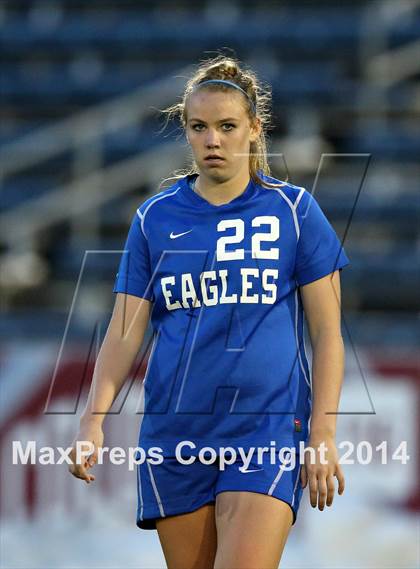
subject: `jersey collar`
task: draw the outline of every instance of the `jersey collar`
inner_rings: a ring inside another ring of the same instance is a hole
[[[233,208],[245,202],[254,196],[256,192],[255,182],[251,179],[243,192],[238,196],[226,204],[216,205],[212,204],[203,197],[194,191],[192,187],[192,183],[198,176],[198,174],[190,174],[181,179],[181,183],[183,192],[187,199],[204,209],[216,211],[220,211]]]

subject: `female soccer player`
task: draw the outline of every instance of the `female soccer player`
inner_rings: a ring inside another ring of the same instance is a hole
[[[234,59],[220,56],[202,63],[188,83],[182,101],[168,110],[180,117],[194,160],[189,172],[177,177],[171,186],[143,202],[134,215],[115,283],[116,301],[111,321],[96,364],[93,382],[76,440],[92,441],[96,449],[84,464],[73,464],[71,472],[88,483],[95,479],[88,469],[97,461],[97,448],[103,445],[102,416],[92,411],[107,412],[121,388],[139,350],[151,314],[154,340],[145,379],[145,406],[138,445],[151,454],[137,469],[138,493],[137,525],[148,530],[156,527],[169,569],[278,568],[285,541],[297,514],[303,488],[308,484],[311,504],[321,510],[332,504],[337,476],[340,494],[345,488],[335,443],[336,416],[343,373],[344,348],[340,330],[340,269],[349,263],[336,235],[312,195],[304,189],[270,177],[266,156],[265,134],[269,94],[263,90],[252,71],[245,69]],[[303,343],[304,314],[307,321],[313,353],[311,374]],[[301,443],[314,450],[325,444],[326,455],[302,453]],[[153,460],[152,446],[162,450],[163,461]],[[222,451],[230,446],[232,460],[222,462]]]

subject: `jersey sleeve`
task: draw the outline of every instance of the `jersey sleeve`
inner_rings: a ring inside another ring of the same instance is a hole
[[[122,255],[113,290],[114,293],[124,293],[140,297],[152,301],[154,300],[153,290],[151,280],[151,269],[149,249],[147,239],[142,229],[140,216],[138,210],[132,220]]]
[[[305,190],[302,198],[297,208],[298,222],[300,230],[297,246],[295,273],[296,282],[300,286],[310,283],[346,266],[350,262],[336,233],[317,202],[313,196]]]

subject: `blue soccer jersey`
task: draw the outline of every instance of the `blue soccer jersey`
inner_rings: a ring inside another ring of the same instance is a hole
[[[242,194],[226,204],[215,206],[193,191],[191,183],[197,175],[189,175],[179,180],[169,188],[147,199],[138,209],[132,221],[113,291],[143,297],[153,302],[152,321],[154,340],[145,378],[145,405],[139,441],[143,449],[158,445],[170,456],[179,442],[189,440],[200,446],[268,446],[272,440],[279,445],[293,446],[307,439],[311,405],[311,375],[304,347],[304,319],[299,287],[321,278],[348,264],[348,259],[335,232],[312,195],[304,189],[269,177],[264,179],[282,184],[278,189],[265,188],[251,180]]]

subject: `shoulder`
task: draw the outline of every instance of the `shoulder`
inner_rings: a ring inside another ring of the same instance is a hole
[[[262,191],[274,192],[278,194],[279,199],[284,200],[290,208],[296,211],[300,203],[309,199],[310,193],[303,187],[286,182],[263,174],[262,179],[273,185],[260,185]]]
[[[137,209],[137,212],[140,217],[146,216],[150,210],[160,204],[176,195],[181,188],[179,180],[168,188],[155,194],[154,194],[147,199],[142,202]]]
[[[138,207],[136,213],[142,227],[143,233],[145,230],[145,223],[148,222],[151,216],[162,214],[162,206],[170,204],[178,192],[181,188],[180,179],[178,181],[170,186],[170,187],[151,196],[142,202]]]

